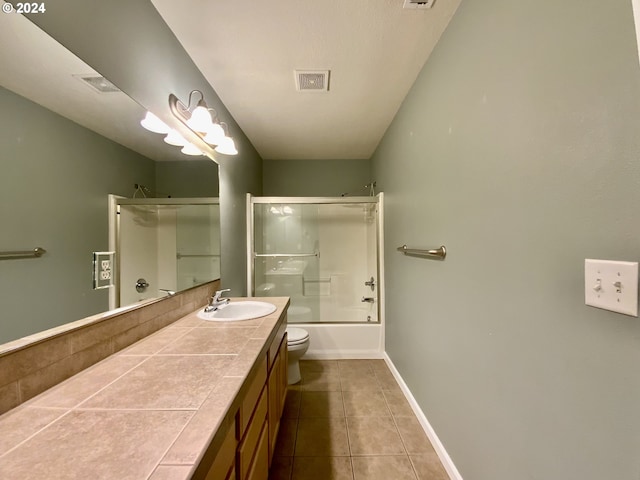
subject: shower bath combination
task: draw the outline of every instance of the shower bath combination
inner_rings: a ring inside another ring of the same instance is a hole
[[[247,258],[249,266],[247,280],[249,294],[260,297],[287,296],[291,299],[287,323],[301,327],[310,332],[311,346],[305,358],[366,357],[379,356],[382,351],[383,300],[382,295],[382,211],[383,193],[376,196],[362,197],[247,197]]]

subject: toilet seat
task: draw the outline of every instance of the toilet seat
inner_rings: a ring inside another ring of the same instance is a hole
[[[286,330],[288,337],[287,343],[289,346],[298,345],[302,344],[308,341],[309,335],[307,331],[301,328],[288,327]]]

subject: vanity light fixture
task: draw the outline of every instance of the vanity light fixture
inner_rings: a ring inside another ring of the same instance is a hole
[[[187,143],[181,150],[182,153],[186,155],[198,156],[203,154],[201,150],[190,142],[187,142]]]
[[[219,141],[215,149],[216,152],[227,155],[237,155],[238,153],[237,149],[234,142],[232,138],[224,134],[224,127],[228,128],[227,124],[221,121],[220,126],[223,131],[223,136]]]
[[[147,111],[144,119],[140,123],[144,128],[152,132],[162,134],[166,134],[170,132],[171,128],[151,112]]]
[[[226,136],[223,127],[218,123],[213,123],[211,128],[206,134],[204,138],[205,142],[211,145],[219,145],[223,140]]]
[[[177,130],[171,129],[168,133],[164,139],[164,141],[168,144],[181,147],[185,146],[188,142]]]
[[[229,127],[224,123],[219,121],[215,110],[207,106],[202,92],[198,90],[192,90],[189,95],[188,103],[186,105],[173,94],[169,94],[169,104],[171,112],[186,126],[189,128],[207,143],[211,145],[218,145],[215,149],[216,152],[227,155],[236,155],[238,152],[233,141],[227,134],[224,127]],[[195,103],[193,101],[196,94],[200,96],[200,100]]]

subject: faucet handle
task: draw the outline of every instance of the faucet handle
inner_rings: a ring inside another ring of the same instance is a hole
[[[219,300],[221,297],[223,293],[231,291],[231,289],[221,289],[223,290],[216,291],[213,298],[215,300]]]

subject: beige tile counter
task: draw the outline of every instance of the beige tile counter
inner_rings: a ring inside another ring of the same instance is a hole
[[[227,323],[200,321],[195,312],[67,380],[0,417],[0,479],[63,479],[174,480],[191,478],[204,455],[211,455],[223,439],[216,435],[220,426],[231,422],[250,374],[286,321],[287,297],[262,299],[279,307],[273,314],[253,320]]]

